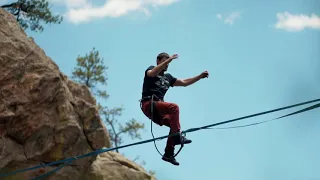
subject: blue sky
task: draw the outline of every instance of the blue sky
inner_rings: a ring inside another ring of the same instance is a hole
[[[150,121],[141,112],[138,101],[141,96],[144,71],[148,66],[154,64],[157,54],[161,52],[178,53],[180,57],[169,65],[169,72],[176,77],[183,78],[193,77],[208,69],[210,77],[188,87],[176,87],[169,90],[165,100],[179,104],[182,129],[192,128],[293,104],[318,98],[320,94],[320,0],[287,0],[277,1],[199,0],[195,1],[187,0],[117,0],[106,1],[72,0],[54,0],[53,12],[64,14],[66,20],[60,25],[46,25],[43,33],[27,32],[37,43],[59,66],[62,72],[70,76],[78,55],[86,54],[94,47],[99,51],[109,69],[107,73],[109,78],[107,89],[111,96],[106,105],[111,107],[124,105],[125,111],[119,120],[123,122],[132,118],[145,123],[146,129],[142,134],[143,140],[152,138],[150,131]],[[158,180],[191,180],[198,179],[243,180],[320,180],[320,140],[320,109],[312,111],[265,124],[246,128],[222,130],[205,130],[187,134],[193,143],[185,147],[176,159],[181,163],[177,167],[163,161],[152,143],[122,149],[121,152],[131,159],[139,155],[141,159],[146,161],[146,169],[156,171]],[[273,118],[298,109],[292,109],[242,121],[231,125],[245,124]],[[153,125],[155,136],[168,135],[168,128]],[[160,150],[164,149],[166,140],[156,142]],[[137,141],[126,138],[125,144]]]

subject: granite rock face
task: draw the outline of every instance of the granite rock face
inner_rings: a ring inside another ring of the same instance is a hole
[[[0,7],[0,163],[0,174],[9,172],[67,158],[81,155],[98,149],[110,147],[109,135],[98,113],[95,100],[87,87],[76,83],[68,79],[64,74],[60,72],[59,68],[31,38],[29,38],[10,13]],[[65,179],[130,180],[142,180],[153,179],[143,168],[125,158],[121,155],[113,152],[109,152],[95,156],[79,159],[45,179]],[[1,177],[1,179],[30,179],[58,167],[52,166],[17,174],[9,177]]]

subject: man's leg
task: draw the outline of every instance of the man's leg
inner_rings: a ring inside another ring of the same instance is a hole
[[[164,125],[170,128],[169,135],[175,133],[180,132],[180,126],[179,111],[179,106],[173,103],[163,102],[159,102],[157,105],[158,110],[160,114],[163,114],[162,122],[163,124]],[[172,154],[173,156],[174,151],[175,141],[175,137],[172,136],[167,138],[167,144],[165,150],[165,152],[171,155]]]
[[[166,102],[161,101],[157,101],[156,104],[156,120],[152,120],[156,123],[158,123],[154,121],[158,121],[159,125],[164,125],[170,128],[170,130],[169,134],[180,132],[179,108],[178,104]],[[179,165],[179,163],[175,160],[173,156],[174,154],[174,146],[178,144],[181,144],[180,137],[178,136],[172,136],[174,137],[169,137],[167,140],[167,144],[165,149],[165,153],[163,159],[164,160],[173,163],[171,164]],[[147,117],[151,119],[150,109],[151,105],[150,101],[142,103],[142,110]],[[190,143],[192,141],[185,138],[183,140],[185,144]]]
[[[164,102],[160,102],[159,106],[158,110],[159,109],[162,116],[162,124],[167,126],[170,127],[170,132],[169,134],[180,132],[180,123],[179,114],[180,114],[178,105],[174,103]],[[173,136],[168,138],[169,142],[168,141],[169,147],[172,146],[180,144],[187,144],[191,143],[191,141],[180,135],[181,136]],[[161,108],[165,109],[161,112]]]
[[[162,117],[162,124],[169,127],[170,129],[169,135],[175,133],[180,132],[179,106],[177,104],[173,103],[159,101],[156,106],[157,108],[157,113],[159,113]],[[175,159],[173,156],[174,154],[174,147],[175,145],[183,143],[180,139],[182,137],[178,136],[171,136],[173,137],[168,137],[167,141],[167,145],[166,145],[164,157],[162,159],[166,161],[170,162],[175,165],[179,165],[179,164]],[[183,138],[184,143],[191,143],[191,140],[189,140],[185,138],[184,140]]]

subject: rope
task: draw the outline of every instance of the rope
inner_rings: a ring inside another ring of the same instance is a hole
[[[155,119],[154,112],[154,105],[153,107],[154,103],[154,95],[152,95],[151,98],[151,116],[153,120]],[[182,142],[181,145],[178,151],[175,155],[172,156],[175,157],[180,153],[180,152],[184,146],[184,145]],[[154,145],[156,149],[160,155],[161,156],[163,156],[163,154],[161,154],[157,147],[155,140],[154,141]],[[152,126],[153,122],[151,119],[151,133],[153,138],[155,138],[153,133],[153,129]]]
[[[245,116],[238,118],[233,119],[221,122],[212,124],[209,125],[196,128],[191,128],[183,132],[185,132],[185,133],[197,131],[203,129],[210,129],[210,127],[212,127],[216,126],[233,122],[238,121],[244,119],[251,118],[253,117],[262,115],[287,109],[312,103],[319,101],[320,101],[320,99],[317,99],[313,100],[305,102],[292,105],[284,107],[271,110],[262,112],[260,113],[253,114],[246,116]],[[320,107],[320,105],[318,104],[313,106],[316,106],[313,108],[312,109],[319,107]],[[277,118],[278,119],[288,116],[289,115],[287,115]],[[297,112],[293,113],[296,114],[296,113]]]
[[[154,114],[153,110],[154,110],[153,104],[153,100],[154,96],[152,94],[151,101],[151,117],[154,121]],[[153,139],[155,138],[153,133],[153,129],[152,126],[153,122],[151,119],[150,123],[151,121],[151,132]],[[160,155],[161,156],[163,156],[163,154],[161,154],[157,147],[155,140],[153,141],[154,143],[154,145],[156,149]]]
[[[315,105],[314,105],[303,109],[286,115],[276,118],[269,120],[267,120],[259,122],[249,124],[245,125],[233,126],[229,127],[217,128],[205,128],[208,129],[228,129],[239,128],[252,126],[265,123],[276,120],[286,117],[296,114],[304,112],[310,110],[320,107],[320,103]]]
[[[68,161],[58,167],[54,169],[53,170],[39,176],[32,179],[33,180],[39,180],[48,176],[56,172],[72,162],[73,161]]]
[[[70,163],[75,160],[78,159],[84,158],[89,156],[93,156],[98,154],[110,151],[117,149],[120,149],[128,147],[151,142],[157,140],[159,140],[177,135],[179,135],[179,133],[174,133],[172,134],[155,138],[129,144],[116,147],[97,150],[86,154],[57,161],[24,169],[15,171],[8,173],[4,174],[0,174],[0,177],[8,176],[13,175],[19,173],[28,171],[44,167],[63,163]],[[204,126],[196,128],[191,128],[182,132],[183,133],[198,131],[202,129],[208,129],[211,127],[217,126],[223,124],[229,123],[240,120],[257,116],[287,109],[312,103],[319,101],[320,101],[320,99],[316,99],[316,100],[309,101],[293,105],[280,108],[250,115],[225,121]],[[316,105],[312,106],[313,108],[311,109],[314,109],[318,107],[320,107],[320,103]],[[299,113],[306,111],[307,110],[300,110]],[[279,118],[276,119],[279,119],[287,116],[289,115],[286,115]],[[290,114],[297,114],[297,112],[293,113]],[[308,107],[310,108],[306,108],[306,109],[310,109],[312,107]]]

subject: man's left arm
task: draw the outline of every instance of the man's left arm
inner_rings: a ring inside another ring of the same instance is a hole
[[[210,74],[206,71],[205,71],[199,75],[196,76],[191,78],[183,79],[177,79],[173,85],[174,86],[183,86],[185,87],[193,84],[203,78],[207,78],[209,75]]]

